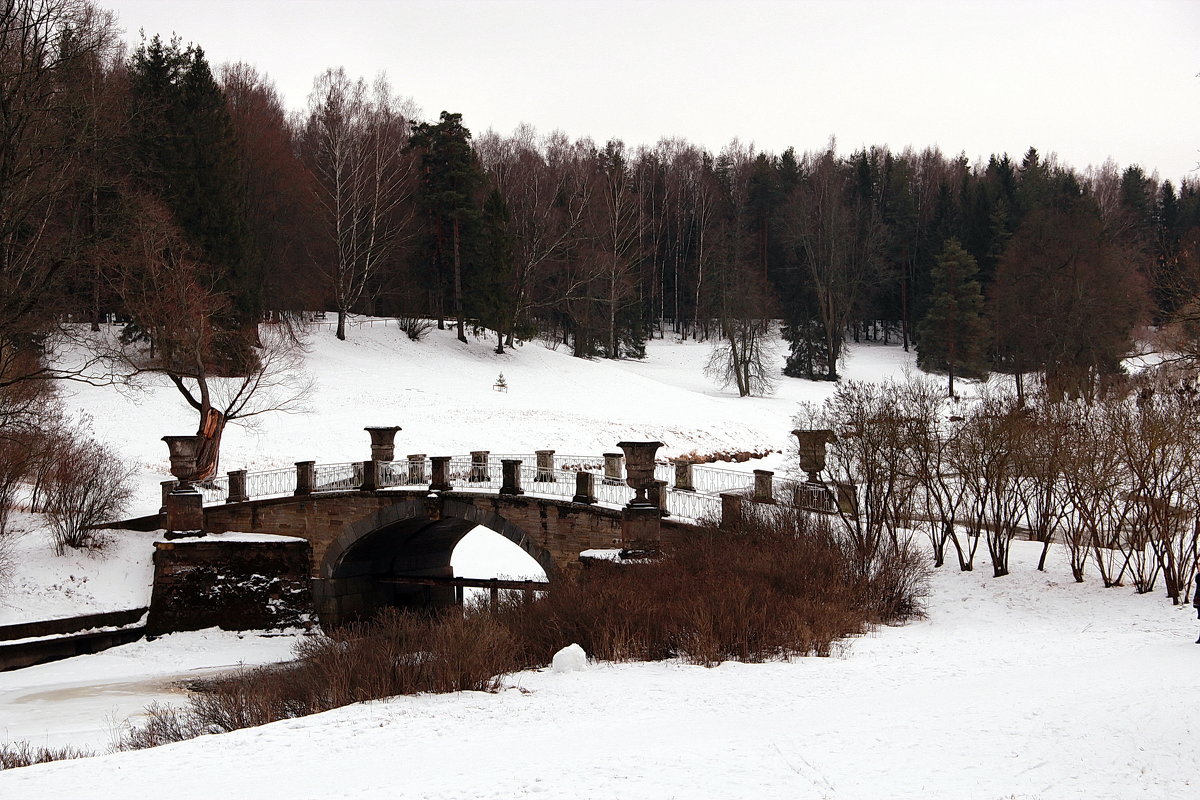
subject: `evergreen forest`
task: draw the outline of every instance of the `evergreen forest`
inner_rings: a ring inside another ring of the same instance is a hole
[[[466,336],[492,336],[497,353],[539,335],[583,358],[639,358],[649,337],[726,341],[739,393],[752,394],[764,386],[747,365],[777,323],[788,346],[774,369],[797,379],[836,380],[846,343],[870,340],[915,349],[920,367],[955,380],[995,373],[1042,376],[1052,396],[1091,397],[1152,330],[1172,337],[1169,349],[1188,355],[1200,287],[1200,183],[1160,179],[1137,165],[1075,168],[1037,150],[979,158],[881,146],[840,153],[834,144],[771,154],[735,140],[715,153],[678,138],[635,146],[520,128],[511,134],[471,130],[470,108],[426,118],[382,76],[365,80],[335,68],[316,76],[304,107],[289,111],[271,82],[246,62],[212,66],[201,46],[152,35],[128,53],[108,12],[78,0],[11,0],[0,5],[0,389],[52,375],[49,347],[62,323],[120,323],[123,340],[152,347],[169,374],[237,375],[252,369],[262,323],[321,310],[336,313],[338,338],[354,335],[345,322],[353,314],[398,316],[414,336],[426,320]]]

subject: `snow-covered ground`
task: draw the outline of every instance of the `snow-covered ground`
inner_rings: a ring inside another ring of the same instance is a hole
[[[1195,754],[1200,704],[1195,619],[1158,598],[1073,582],[1058,565],[1046,575],[1033,571],[1037,546],[1018,542],[1015,573],[1002,579],[944,568],[935,575],[926,620],[860,637],[837,656],[758,665],[728,663],[712,669],[674,664],[595,665],[583,672],[516,674],[501,693],[408,697],[339,709],[325,714],[144,751],[0,772],[0,798],[214,797],[287,797],[511,798],[532,795],[561,798],[981,798],[1145,798],[1191,797],[1200,783]],[[117,659],[121,650],[154,651],[155,643],[131,645],[92,659]]]
[[[1017,542],[1008,578],[943,569],[934,574],[925,620],[859,637],[834,658],[707,669],[676,664],[593,665],[587,671],[518,673],[504,692],[401,698],[162,748],[0,772],[0,798],[170,796],[506,798],[528,795],[593,798],[1160,798],[1191,795],[1200,781],[1195,752],[1200,737],[1197,624],[1190,609],[1173,609],[1160,597],[1072,582],[1056,552],[1049,573],[1035,572],[1036,546]],[[599,453],[628,438],[661,439],[668,454],[722,450],[788,450],[796,404],[828,396],[834,386],[785,379],[774,398],[742,399],[714,387],[700,374],[709,346],[653,341],[645,363],[584,362],[534,342],[498,358],[486,339],[459,344],[448,330],[416,345],[395,328],[379,324],[354,328],[347,343],[326,334],[314,339],[307,363],[316,381],[308,415],[265,417],[257,430],[226,433],[222,468],[266,469],[306,459],[333,462],[363,459],[369,451],[364,425],[401,424],[397,453],[529,452],[546,446],[571,455]],[[178,635],[0,675],[0,739],[105,748],[117,723],[152,700],[180,701],[179,682],[226,665],[263,663],[287,657],[289,638],[204,632]],[[150,538],[138,533],[117,544],[109,561],[53,558],[36,532],[21,540],[21,569],[0,601],[0,622],[144,604]],[[167,386],[123,398],[110,389],[71,388],[71,405],[91,413],[97,433],[143,467],[138,514],[156,510],[167,457],[160,435],[193,431],[194,418]],[[477,532],[459,545],[454,562],[464,575],[521,574],[531,561],[498,536]],[[897,347],[860,346],[845,366],[847,377],[868,379],[898,372],[913,361]],[[490,390],[501,369],[511,389],[505,394]]]

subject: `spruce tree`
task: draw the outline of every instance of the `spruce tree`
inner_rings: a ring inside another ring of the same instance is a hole
[[[471,133],[462,123],[462,114],[443,111],[437,124],[419,123],[413,125],[409,146],[420,153],[421,190],[420,201],[429,223],[431,256],[440,277],[438,291],[442,291],[448,277],[452,283],[453,310],[457,320],[457,337],[465,343],[463,296],[463,255],[474,249],[477,224],[479,216],[475,194],[482,180],[482,171],[470,143]]]
[[[918,327],[918,364],[923,370],[948,373],[948,393],[953,398],[955,377],[982,377],[986,375],[985,350],[986,333],[983,312],[983,297],[979,281],[977,261],[961,246],[958,240],[953,238],[947,241],[934,267],[932,275],[933,285],[927,312]]]

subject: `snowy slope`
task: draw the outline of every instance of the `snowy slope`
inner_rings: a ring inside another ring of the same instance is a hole
[[[256,418],[252,429],[231,425],[223,439],[221,470],[283,468],[302,460],[335,463],[369,458],[369,441],[364,425],[400,425],[396,454],[461,455],[473,450],[521,454],[548,447],[564,454],[592,455],[610,451],[623,439],[664,441],[663,455],[722,450],[779,450],[789,447],[792,416],[800,399],[820,400],[832,391],[833,385],[785,378],[777,395],[769,398],[738,398],[734,390],[717,388],[701,372],[711,348],[707,343],[652,340],[646,362],[586,360],[571,357],[565,347],[554,350],[534,341],[497,356],[491,338],[457,342],[452,331],[432,331],[423,342],[413,343],[393,324],[378,321],[350,328],[348,341],[340,342],[326,329],[312,332],[304,366],[314,381],[307,414],[272,414]],[[160,506],[158,482],[170,478],[162,435],[194,433],[196,415],[164,380],[135,393],[87,386],[66,386],[71,406],[91,415],[97,435],[116,446],[143,471],[136,513],[152,513]],[[914,361],[898,347],[864,346],[856,348],[846,367],[850,378],[894,374]],[[507,393],[491,390],[501,371],[509,386]]]

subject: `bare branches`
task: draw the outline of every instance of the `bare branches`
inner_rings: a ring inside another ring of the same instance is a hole
[[[362,78],[353,83],[341,68],[324,72],[314,83],[302,140],[305,162],[314,178],[315,196],[323,216],[333,253],[327,262],[316,265],[326,277],[338,314],[338,339],[345,339],[345,317],[373,284],[404,235],[412,211],[407,202],[413,190],[413,158],[406,150],[410,104],[395,95],[382,74],[369,88]]]

